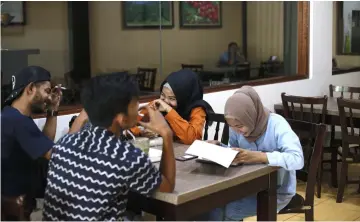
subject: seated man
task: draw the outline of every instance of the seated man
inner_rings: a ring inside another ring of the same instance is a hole
[[[45,194],[43,220],[94,220],[98,221],[109,220],[122,220],[127,206],[128,191],[148,196],[152,194],[157,190],[161,192],[173,192],[175,185],[175,159],[173,149],[172,132],[161,113],[147,106],[150,122],[140,122],[141,125],[163,136],[163,149],[160,167],[160,172],[151,162],[146,154],[126,141],[122,141],[118,138],[123,130],[131,128],[137,123],[139,90],[137,86],[126,73],[125,74],[114,79],[104,76],[93,77],[83,89],[82,98],[83,106],[91,124],[88,128],[76,133],[66,135],[56,144],[49,164],[48,181]]]
[[[240,64],[242,64],[246,62],[245,56],[240,53],[240,50],[236,42],[232,42],[228,44],[228,49],[220,56],[219,63],[220,65],[225,66]]]
[[[55,91],[51,89],[50,80],[50,73],[43,68],[36,66],[30,66],[25,68],[12,77],[12,91],[9,96],[4,102],[9,106],[5,106],[1,114],[1,167],[2,181],[1,185],[2,203],[2,207],[8,207],[7,210],[3,208],[5,214],[5,220],[14,220],[21,215],[6,215],[8,212],[17,207],[19,200],[24,199],[26,205],[24,210],[26,215],[22,215],[29,219],[29,215],[35,207],[35,190],[39,189],[39,185],[44,182],[41,192],[43,196],[45,185],[45,178],[33,178],[39,169],[37,167],[41,156],[49,159],[56,131],[57,119],[57,111],[59,106],[61,94],[58,87]],[[42,133],[31,117],[37,113],[43,113],[47,110],[48,111],[45,125]],[[47,162],[43,165],[46,169]]]

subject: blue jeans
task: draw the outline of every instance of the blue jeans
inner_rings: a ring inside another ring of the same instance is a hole
[[[226,207],[221,208],[217,208],[213,210],[207,214],[206,219],[210,221],[238,221],[244,219],[244,218],[256,215],[257,211],[257,197],[258,196],[254,195],[230,203],[225,206]]]
[[[213,210],[205,215],[201,216],[202,221],[203,220],[214,221],[238,221],[248,217],[255,216],[257,215],[257,195],[254,195],[247,197],[240,200],[234,201],[228,204],[222,208],[217,208]],[[278,201],[277,208],[277,212],[278,212],[288,204],[289,200],[284,201],[281,197],[280,200],[278,198],[277,203]]]

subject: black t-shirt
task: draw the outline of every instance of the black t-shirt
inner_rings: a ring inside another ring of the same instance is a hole
[[[35,123],[32,118],[23,115],[15,108],[8,106],[2,110],[1,117],[1,176],[2,194],[8,196],[16,196],[26,194],[30,191],[33,170],[36,164],[35,160],[42,156],[51,149],[54,144],[49,138],[42,133]]]

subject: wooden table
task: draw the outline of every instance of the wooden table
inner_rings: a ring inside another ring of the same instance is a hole
[[[337,102],[337,98],[331,97],[328,98],[327,109],[327,113],[325,119],[325,124],[332,125],[336,125],[340,126],[340,120],[338,107]],[[360,111],[358,110],[353,109],[353,116],[354,124],[360,124]],[[283,115],[283,107],[282,103],[280,103],[274,105],[274,109],[278,114]],[[323,113],[322,112],[322,106],[318,105],[314,105],[314,113],[319,114]],[[304,107],[303,111],[306,112],[310,113],[310,106],[305,106],[304,104]],[[300,111],[300,108],[298,104],[294,104],[295,110],[296,111]]]
[[[174,193],[164,193],[158,192],[151,198],[147,198],[143,196],[132,193],[129,199],[128,208],[136,211],[141,210],[156,215],[158,219],[169,220],[187,220],[212,210],[218,207],[222,207],[228,203],[245,197],[254,194],[258,193],[257,200],[258,198],[257,212],[258,220],[263,221],[276,221],[277,211],[276,191],[277,185],[277,168],[268,166],[263,164],[225,168],[221,166],[210,164],[199,163],[193,160],[182,162],[176,160],[176,184]],[[183,155],[189,145],[175,144],[174,149],[177,156]]]

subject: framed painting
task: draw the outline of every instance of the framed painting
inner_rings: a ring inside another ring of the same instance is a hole
[[[173,2],[169,1],[122,1],[122,10],[123,28],[128,29],[144,29],[148,28],[153,29],[158,29],[161,24],[161,28],[173,28],[174,26],[173,6]]]
[[[180,10],[179,12],[180,20],[180,28],[218,28],[222,27],[222,8],[221,1],[181,1],[179,6]]]
[[[26,23],[25,3],[26,2],[20,1],[1,1],[1,25],[3,26],[16,25],[25,25]]]

